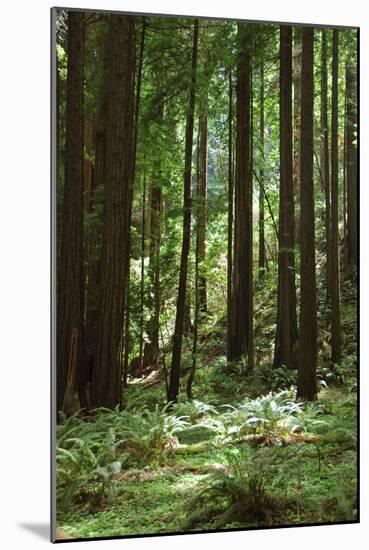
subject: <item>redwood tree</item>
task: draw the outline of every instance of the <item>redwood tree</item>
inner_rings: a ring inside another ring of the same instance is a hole
[[[183,219],[183,226],[182,245],[177,303],[175,325],[173,340],[173,346],[168,396],[168,402],[176,402],[179,394],[179,388],[182,346],[185,312],[188,263],[188,258],[190,247],[191,217],[191,195],[192,173],[192,159],[194,116],[196,92],[197,68],[198,39],[199,33],[199,22],[195,19],[194,26],[192,56],[192,62],[191,81],[189,93],[189,100],[186,119],[185,154],[184,172]]]
[[[83,307],[83,174],[84,120],[83,115],[84,91],[84,13],[71,10],[68,14],[68,71],[66,105],[65,169],[60,254],[58,263],[57,336],[57,409],[62,410],[67,384],[75,390],[78,386],[80,395],[83,394],[83,377],[77,368],[81,366],[82,353]]]
[[[281,25],[280,30],[280,179],[279,202],[279,237],[277,326],[275,346],[274,366],[279,367],[283,365],[290,369],[295,368],[297,337],[296,301],[295,278],[294,241],[294,210],[292,158],[293,154],[292,141],[292,27]]]
[[[301,27],[295,27],[293,33],[293,104],[294,108],[293,119],[293,173],[294,197],[295,201],[295,239],[296,243],[300,242],[299,236],[300,234],[300,213],[299,209],[300,203],[300,146],[301,124],[301,72],[302,54],[301,31]]]
[[[265,134],[264,111],[264,93],[265,89],[264,76],[264,63],[262,62],[260,66],[260,88],[259,92],[260,114],[259,124],[260,138],[260,148],[261,154],[259,174],[259,222],[258,226],[259,232],[259,244],[258,263],[260,271],[260,275],[263,275],[266,267],[265,244],[265,236],[264,193],[263,189],[264,173],[264,153],[265,139],[264,134]]]
[[[332,325],[331,358],[333,363],[338,363],[341,359],[341,330],[340,313],[339,264],[338,220],[338,48],[339,38],[338,29],[333,29],[332,64],[332,112],[331,135],[331,274],[331,283],[330,288],[332,311],[331,323]]]
[[[358,242],[357,229],[358,231],[358,174],[357,169],[358,159],[356,135],[357,117],[357,86],[355,74],[355,67],[351,60],[348,58],[346,70],[347,106],[347,169],[346,175],[347,197],[347,257],[349,272],[354,273],[357,266]]]
[[[135,81],[136,86],[135,91],[135,96],[133,120],[133,166],[132,171],[131,184],[129,188],[128,205],[129,210],[128,215],[128,244],[126,252],[126,273],[125,296],[125,314],[124,333],[123,356],[123,387],[127,386],[128,367],[130,347],[130,272],[131,250],[131,226],[132,208],[133,188],[135,180],[136,170],[137,152],[139,121],[141,98],[141,89],[144,55],[145,47],[146,25],[146,18],[142,16],[142,24],[141,28],[139,52],[138,57],[136,54]],[[134,29],[137,36],[137,22]]]
[[[133,86],[134,64],[134,18],[115,14],[109,18],[107,79],[108,85],[106,101],[107,110],[106,127],[106,166],[104,196],[104,211],[103,244],[101,263],[101,277],[102,297],[101,310],[98,326],[98,341],[95,366],[92,381],[92,401],[95,406],[115,407],[120,401],[121,387],[121,370],[120,351],[124,314],[123,308],[128,255],[129,209],[129,189],[131,184],[133,171],[133,107],[134,93]]]
[[[327,43],[326,30],[322,29],[321,72],[321,171],[325,197],[325,227],[326,249],[326,274],[327,300],[330,300],[330,294],[331,244],[330,240],[331,236],[331,202],[330,179],[329,154],[328,118],[328,99],[327,95],[328,89],[327,60]]]
[[[233,108],[233,94],[232,71],[233,70],[229,69],[229,79],[228,116],[228,219],[227,242],[227,358],[230,362],[232,359],[232,319],[233,315],[232,306],[232,294],[233,272],[233,220],[234,196],[233,173],[233,141],[232,130]]]
[[[198,296],[200,313],[207,312],[207,298],[206,277],[204,271],[204,263],[206,256],[206,231],[207,209],[207,190],[208,168],[208,118],[206,113],[202,113],[199,122],[199,141],[198,164],[198,189],[197,194],[198,224],[197,228],[198,234],[198,266],[199,270],[198,279]]]
[[[160,160],[154,163],[153,181],[150,196],[150,208],[151,212],[150,221],[150,262],[149,269],[151,292],[152,297],[150,301],[151,309],[151,317],[149,323],[150,357],[152,363],[156,362],[159,355],[159,333],[160,311],[161,298],[160,295],[160,258],[162,203],[161,174]]]
[[[301,88],[301,160],[300,181],[301,185],[300,194],[301,229],[301,258],[300,275],[301,279],[300,306],[299,367],[298,372],[297,397],[303,400],[316,400],[317,328],[316,285],[315,260],[315,238],[314,205],[313,158],[313,118],[314,114],[313,107],[314,90],[313,83],[313,61],[314,29],[310,27],[302,27],[302,65]]]
[[[251,356],[250,352],[252,347],[250,326],[252,322],[250,317],[252,298],[252,249],[250,245],[252,241],[252,204],[251,200],[252,192],[252,179],[250,167],[251,156],[250,151],[251,140],[250,135],[251,83],[251,55],[249,37],[244,31],[243,25],[239,24],[238,29],[240,44],[240,57],[237,68],[237,80],[236,95],[237,103],[236,112],[237,116],[236,151],[234,243],[234,257],[232,295],[231,305],[232,309],[232,314],[230,348],[230,360],[240,359],[244,355],[249,355],[248,368],[252,368]]]
[[[96,358],[97,338],[97,326],[100,313],[101,293],[100,282],[101,258],[98,252],[101,235],[97,234],[88,239],[87,249],[89,262],[86,271],[85,327],[84,332],[84,358],[88,381],[90,382]],[[106,32],[100,35],[98,46],[99,54],[96,61],[96,69],[102,76],[97,93],[97,105],[95,113],[94,144],[94,167],[89,209],[91,214],[98,203],[99,195],[104,185],[105,179],[106,125],[106,101],[107,81],[106,77],[107,61],[107,55]]]

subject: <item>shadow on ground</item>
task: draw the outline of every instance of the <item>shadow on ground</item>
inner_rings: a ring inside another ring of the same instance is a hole
[[[50,540],[50,525],[47,523],[21,523],[17,525],[23,529],[28,531],[34,534],[40,538],[44,540]]]

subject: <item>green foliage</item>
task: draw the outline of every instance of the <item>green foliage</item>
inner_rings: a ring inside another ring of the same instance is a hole
[[[166,449],[170,449],[172,443],[176,444],[176,436],[182,432],[189,424],[184,416],[176,416],[168,413],[168,405],[161,410],[157,405],[154,410],[142,409],[131,413],[127,412],[121,415],[124,421],[120,428],[121,432],[125,439],[125,446],[127,446],[130,454],[134,453],[144,464],[148,459],[156,457],[159,461]]]
[[[247,399],[236,406],[224,405],[228,410],[223,416],[231,426],[229,432],[241,436],[248,434],[261,434],[265,436],[268,443],[272,438],[281,436],[288,428],[294,428],[293,424],[295,417],[301,408],[301,404],[293,402],[291,392],[283,391],[276,394],[271,393],[253,400]]]
[[[114,429],[110,427],[103,433],[99,431],[84,430],[85,426],[80,423],[68,429],[64,429],[58,440],[56,452],[57,497],[60,509],[67,509],[72,501],[88,500],[90,508],[101,504],[103,498],[107,497],[109,504],[113,501],[115,492],[116,476],[121,470],[122,462],[116,459],[116,451],[118,443],[116,439]],[[74,436],[78,430],[78,437]]]
[[[195,399],[182,401],[192,359],[193,332],[184,337],[181,361],[181,393],[179,403],[166,407],[166,390],[160,364],[153,384],[131,382],[123,392],[124,411],[98,410],[61,418],[57,430],[57,479],[58,521],[72,534],[86,537],[173,532],[219,528],[355,520],[357,513],[357,488],[356,469],[357,313],[355,277],[341,278],[341,305],[343,360],[338,366],[330,364],[331,310],[326,298],[325,199],[316,158],[314,169],[316,217],[316,265],[318,310],[319,360],[318,364],[319,400],[314,403],[295,403],[296,370],[272,367],[276,326],[278,270],[278,245],[275,229],[279,215],[279,124],[278,25],[256,25],[253,62],[254,171],[265,174],[265,235],[268,264],[263,276],[256,271],[257,241],[254,237],[254,321],[255,371],[246,373],[246,361],[228,363],[226,357],[228,117],[228,68],[233,67],[233,92],[236,84],[237,44],[237,23],[200,22],[199,62],[194,135],[194,177],[196,170],[198,118],[205,103],[208,115],[208,178],[206,234],[206,258],[198,268],[207,281],[208,312],[200,317],[198,329],[197,370],[193,387]],[[183,217],[183,157],[190,71],[193,20],[174,18],[148,17],[138,128],[137,157],[132,206],[130,292],[127,300],[130,313],[130,361],[138,355],[141,315],[139,299],[141,280],[142,194],[144,177],[147,185],[144,263],[144,338],[151,314],[152,292],[150,284],[150,189],[154,183],[162,192],[161,242],[158,261],[160,266],[160,351],[170,365],[176,304]],[[99,311],[100,289],[90,279],[90,269],[98,266],[102,250],[104,181],[98,182],[84,212],[84,267],[88,282],[85,312]],[[100,112],[104,78],[102,46],[107,24],[101,19],[88,27],[85,75],[85,117],[92,128]],[[58,216],[63,204],[67,52],[65,39],[60,39],[57,46],[59,85]],[[265,151],[259,148],[259,63],[263,60],[265,72]],[[192,322],[194,317],[195,228],[193,224],[187,286]],[[355,41],[352,30],[341,31],[342,59],[355,59]],[[320,101],[316,93],[314,151],[320,151]],[[341,113],[344,101],[344,62],[340,63],[339,96]],[[299,271],[300,254],[298,245],[295,249],[297,304],[300,290]],[[258,183],[254,178],[254,230],[257,234]],[[320,86],[319,46],[315,48],[315,83]],[[95,162],[95,144],[85,151],[85,159]],[[140,36],[142,19],[136,21],[136,37]],[[194,198],[192,213],[195,217],[199,205]],[[343,136],[343,116],[338,131]],[[320,34],[316,32],[316,46],[320,44]],[[343,154],[343,138],[338,146]],[[344,226],[340,218],[340,238]],[[295,203],[297,220],[299,205]]]
[[[281,512],[282,504],[280,499],[273,490],[276,477],[273,466],[268,461],[263,449],[254,452],[246,447],[242,449],[227,453],[227,463],[225,467],[213,474],[210,479],[205,482],[205,488],[193,499],[185,505],[192,511],[184,524],[184,529],[192,529],[205,524],[214,528],[222,528],[231,523],[236,522],[246,526],[257,525],[266,525],[276,521]]]
[[[218,413],[216,407],[210,403],[197,400],[188,400],[174,405],[173,410],[181,416],[187,417],[191,423],[192,423],[206,416],[211,415],[217,415]]]
[[[355,520],[357,511],[356,448],[356,395],[337,389],[324,389],[318,402],[303,404],[294,402],[294,391],[273,392],[256,399],[244,399],[225,406],[199,401],[178,403],[170,410],[160,407],[138,407],[121,412],[99,409],[90,417],[84,418],[77,415],[62,419],[58,427],[58,520],[61,526],[76,536],[105,536],[111,534],[126,534],[180,532],[184,529],[198,530],[220,528]],[[141,396],[146,391],[140,387]]]
[[[243,388],[241,383],[242,377],[243,367],[241,363],[227,364],[227,358],[223,355],[216,356],[212,362],[202,365],[200,363],[196,376],[196,384],[199,388],[199,393],[205,396],[221,394],[225,399],[228,395],[233,397],[240,394]]]
[[[333,365],[321,363],[318,365],[317,376],[322,385],[336,384],[341,385],[343,384],[350,392],[357,392],[357,359],[356,355],[347,355],[342,360],[340,364],[333,364]]]
[[[184,418],[170,414],[165,406],[162,410],[157,405],[154,410],[144,409],[120,412],[103,409],[96,410],[93,417],[87,422],[76,415],[67,419],[58,426],[57,437],[57,475],[58,499],[62,508],[67,508],[72,500],[76,501],[82,498],[88,499],[92,505],[106,496],[110,503],[114,498],[116,478],[121,469],[151,463],[161,463],[165,458],[165,454],[177,441],[176,436],[190,424]]]

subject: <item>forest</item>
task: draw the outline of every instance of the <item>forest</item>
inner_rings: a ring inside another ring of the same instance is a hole
[[[76,539],[350,522],[358,521],[357,447],[358,191],[358,29],[81,11],[54,9],[55,36],[56,252],[56,484],[57,538]]]

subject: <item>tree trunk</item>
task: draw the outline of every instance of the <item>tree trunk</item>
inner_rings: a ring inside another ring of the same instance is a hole
[[[208,155],[207,147],[208,145],[208,119],[206,114],[201,114],[199,122],[199,155],[198,186],[197,206],[198,212],[198,251],[199,255],[198,260],[199,265],[198,286],[198,296],[200,312],[204,314],[207,310],[207,299],[206,276],[204,272],[204,263],[206,256],[206,243],[207,203],[207,187]]]
[[[94,137],[94,124],[93,115],[85,118],[84,123],[84,148],[87,155],[84,159],[84,211],[90,211],[90,208],[93,191],[93,183],[94,179],[93,174],[94,167],[93,162],[91,159],[93,153]]]
[[[301,92],[301,162],[300,181],[301,185],[300,194],[301,229],[301,264],[300,268],[301,284],[300,313],[299,364],[297,391],[297,397],[302,400],[315,400],[316,396],[317,333],[316,286],[315,261],[314,194],[313,171],[313,98],[314,94],[313,79],[313,63],[314,29],[310,27],[302,27],[302,69]]]
[[[83,115],[84,91],[84,14],[80,12],[68,12],[68,72],[66,106],[65,172],[60,253],[58,268],[57,333],[57,409],[62,410],[66,391],[68,385],[73,390],[81,390],[82,379],[80,369],[82,354],[83,306],[83,169],[84,122]],[[75,359],[71,360],[72,354]]]
[[[186,389],[188,398],[193,399],[192,388],[197,366],[197,357],[198,329],[201,305],[200,280],[199,272],[200,254],[200,241],[202,237],[202,229],[201,225],[203,221],[200,217],[204,214],[200,203],[204,199],[201,188],[202,184],[201,179],[201,151],[199,148],[197,177],[196,196],[197,208],[195,209],[196,227],[195,267],[195,294],[193,336],[192,361],[190,374],[187,381],[187,385]],[[201,143],[201,120],[199,126],[199,130],[200,138],[199,143]]]
[[[260,135],[260,160],[259,179],[260,177],[259,186],[259,248],[258,263],[260,272],[260,276],[264,274],[266,265],[265,252],[265,231],[264,200],[263,184],[264,178],[264,152],[265,140],[264,133],[265,135],[264,112],[264,65],[262,61],[260,68],[260,91],[259,95],[260,113],[259,127]]]
[[[295,204],[297,206],[295,214],[295,242],[300,243],[300,213],[299,209],[300,199],[300,145],[301,123],[301,57],[302,53],[301,36],[301,29],[295,26],[294,31],[293,56],[293,78],[294,104],[293,147],[293,180]]]
[[[321,170],[325,196],[325,226],[326,248],[326,275],[327,297],[328,304],[330,300],[330,295],[331,245],[330,241],[331,237],[331,205],[329,155],[328,117],[328,100],[327,93],[328,87],[327,64],[327,42],[326,31],[322,29],[321,78],[321,162]]]
[[[233,142],[232,129],[233,107],[233,95],[232,70],[229,68],[229,91],[228,126],[228,234],[227,257],[227,357],[228,361],[232,361],[232,309],[231,305],[232,301],[232,290],[233,268],[232,248],[233,246],[233,199],[234,195],[233,184]]]
[[[250,246],[252,231],[252,212],[250,208],[251,204],[252,182],[250,167],[250,117],[251,95],[251,58],[249,44],[244,40],[247,36],[242,37],[242,24],[239,24],[238,29],[242,53],[237,69],[237,86],[236,90],[237,104],[236,168],[235,191],[235,211],[234,256],[232,300],[232,328],[230,352],[230,360],[238,360],[243,356],[249,354],[250,343],[250,299],[252,299],[252,250]]]
[[[345,73],[345,89],[344,112],[344,124],[343,147],[343,161],[342,163],[343,167],[342,171],[343,175],[343,188],[342,199],[343,221],[343,259],[342,272],[347,273],[348,267],[348,261],[347,238],[347,97],[348,93],[347,80],[347,66],[346,64]]]
[[[297,325],[296,310],[294,243],[294,212],[292,151],[292,27],[283,25],[280,28],[280,181],[279,204],[279,244],[278,267],[278,291],[277,324],[275,347],[274,368],[283,365],[290,369],[296,368]]]
[[[150,231],[150,268],[149,268],[151,292],[151,316],[149,326],[149,336],[151,351],[152,363],[156,362],[159,356],[159,333],[160,311],[161,298],[160,297],[160,255],[161,233],[161,221],[162,199],[162,193],[160,183],[161,176],[160,159],[155,163],[155,168],[153,176],[153,181],[150,200],[151,204]]]
[[[102,303],[98,326],[98,341],[95,367],[92,382],[92,401],[95,406],[115,407],[121,400],[121,373],[120,348],[124,316],[124,301],[128,254],[129,214],[130,207],[129,202],[133,171],[133,109],[134,91],[133,87],[134,65],[134,19],[130,16],[115,15],[109,19],[108,45],[109,43],[106,139],[106,177],[104,193],[104,218],[101,269]]]
[[[248,319],[247,353],[247,371],[253,370],[254,366],[254,347],[253,332],[254,328],[253,309],[253,180],[254,176],[253,161],[254,133],[254,119],[253,114],[254,110],[253,101],[253,72],[252,57],[250,52],[250,138],[250,143],[249,164],[248,168],[249,174],[248,203],[248,217],[249,221],[248,242]],[[254,46],[252,45],[250,49]]]
[[[143,372],[144,340],[144,317],[145,295],[145,266],[144,262],[145,258],[145,243],[146,221],[146,173],[144,169],[143,179],[142,198],[142,206],[141,204],[142,212],[141,237],[141,268],[140,291],[140,325],[139,348],[139,365],[138,376],[141,376]]]
[[[87,282],[86,289],[85,321],[84,340],[84,360],[88,383],[90,386],[96,360],[97,338],[97,328],[101,305],[101,288],[100,284],[101,264],[101,255],[100,246],[101,234],[89,238],[88,245],[88,262],[86,278]],[[106,94],[107,88],[106,81],[107,59],[106,36],[104,33],[99,44],[101,50],[96,69],[101,75],[101,84],[98,93],[98,104],[95,117],[94,142],[94,162],[93,177],[89,209],[91,213],[99,199],[99,194],[104,186],[105,176],[106,132]]]
[[[333,33],[332,72],[332,118],[331,131],[332,135],[331,142],[331,238],[331,278],[332,328],[331,357],[332,363],[339,363],[341,360],[341,333],[340,310],[339,271],[339,254],[338,231],[338,45],[339,37],[338,30],[334,28]]]
[[[354,68],[348,60],[346,74],[347,98],[347,200],[347,258],[349,271],[352,275],[357,270],[357,243],[358,239],[357,235],[358,221],[358,200],[357,196],[358,188],[358,183],[357,170],[358,158],[356,138],[357,116],[357,88]]]
[[[130,340],[130,271],[131,249],[131,221],[132,209],[133,187],[135,181],[138,137],[140,107],[141,95],[141,88],[143,65],[145,45],[146,25],[146,18],[142,16],[142,24],[140,40],[140,50],[136,75],[135,106],[134,105],[133,148],[133,172],[129,192],[128,203],[129,207],[128,220],[128,235],[127,258],[126,288],[125,291],[125,315],[123,357],[123,378],[122,383],[124,389],[127,385],[128,370],[129,364]]]
[[[179,282],[176,313],[175,327],[173,339],[173,347],[168,396],[168,402],[176,402],[179,394],[179,390],[181,359],[183,333],[185,312],[187,279],[188,263],[188,258],[190,247],[191,217],[192,152],[193,142],[194,115],[196,90],[197,59],[199,26],[198,20],[194,20],[194,27],[191,80],[189,96],[189,102],[186,120],[185,157],[184,175],[183,224],[182,249],[181,256]]]

